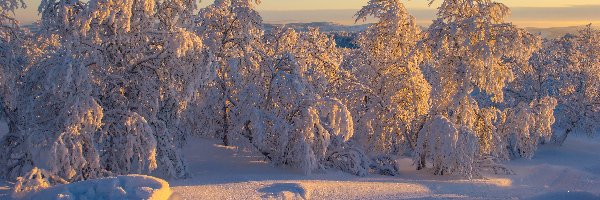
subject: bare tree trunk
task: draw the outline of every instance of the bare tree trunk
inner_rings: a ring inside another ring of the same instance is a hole
[[[420,156],[419,154],[420,158],[419,163],[417,163],[417,170],[421,170],[426,168],[426,153],[422,153]],[[426,149],[426,147],[422,148],[425,149]]]
[[[17,122],[18,118],[16,113],[18,112],[15,110],[11,110],[5,107],[4,106],[3,111],[5,116],[4,117],[7,123],[9,133],[14,133],[18,132],[18,126]]]
[[[229,146],[230,144],[228,136],[229,133],[228,132],[229,127],[228,126],[228,115],[227,102],[228,101],[224,100],[223,105],[222,112],[223,110],[223,130],[222,137],[223,145],[225,146]]]
[[[564,134],[557,138],[555,142],[557,144],[561,146],[563,145],[566,140],[568,136],[572,131],[573,128],[567,128]]]

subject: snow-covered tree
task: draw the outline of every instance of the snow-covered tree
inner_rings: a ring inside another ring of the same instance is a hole
[[[0,176],[6,178],[12,170],[8,167],[15,164],[9,162],[10,154],[8,153],[16,143],[24,143],[23,138],[17,135],[19,122],[17,108],[18,90],[17,90],[19,75],[21,71],[26,64],[23,59],[25,57],[23,49],[23,32],[20,30],[18,22],[14,17],[14,11],[25,6],[24,2],[20,0],[2,0],[0,3],[0,116],[7,121],[9,128],[9,134],[1,139],[0,148]]]
[[[103,1],[43,0],[40,5],[42,36],[55,43],[52,50],[45,50],[33,67],[25,71],[20,97],[20,116],[25,123],[20,134],[5,141],[10,147],[7,176],[12,177],[24,175],[27,171],[35,167],[69,181],[93,178],[110,174],[144,173],[165,177],[179,178],[187,176],[185,164],[179,148],[185,134],[177,128],[181,122],[182,114],[200,82],[204,69],[201,55],[202,39],[186,29],[192,25],[191,20],[197,2],[187,0]]]
[[[209,72],[203,84],[194,106],[190,111],[195,115],[194,119],[201,119],[189,124],[196,128],[195,135],[219,136],[227,146],[230,142],[228,137],[232,124],[238,123],[231,121],[230,110],[234,109],[239,99],[238,94],[243,86],[248,84],[251,79],[251,74],[256,74],[261,58],[260,54],[262,46],[261,40],[263,33],[261,16],[254,10],[255,6],[260,1],[246,0],[219,0],[200,10],[196,24],[196,32],[204,41]]]
[[[418,124],[421,118],[429,112],[429,100],[431,87],[425,79],[419,66],[423,55],[415,50],[417,43],[421,38],[421,32],[414,19],[408,12],[400,0],[392,0],[386,1],[372,0],[356,14],[357,21],[365,19],[369,16],[378,17],[378,22],[370,26],[358,35],[356,43],[359,48],[346,57],[345,67],[350,69],[360,85],[361,90],[351,95],[349,100],[356,126],[355,137],[363,147],[376,156],[383,154],[399,155],[403,153],[405,147],[414,147],[416,133],[421,128]]]
[[[559,101],[559,105],[557,108],[557,124],[560,129],[566,131],[562,134],[557,134],[554,139],[556,143],[562,144],[566,139],[568,135],[574,131],[581,131],[589,135],[594,134],[597,130],[600,119],[600,90],[600,31],[589,25],[582,29],[575,35],[567,35],[561,38],[547,41],[544,46],[537,55],[538,58],[531,63],[535,66],[552,69],[554,79],[557,80],[549,88],[553,89],[553,94]]]
[[[510,10],[502,4],[484,0],[460,0],[458,1],[444,1],[438,13],[438,18],[427,31],[427,35],[423,42],[429,55],[427,66],[435,70],[430,75],[434,86],[434,112],[458,118],[462,111],[456,110],[460,108],[461,101],[469,101],[471,93],[477,89],[490,95],[493,102],[502,102],[504,98],[503,88],[515,78],[512,69],[515,65],[526,65],[532,53],[539,47],[539,38],[503,21]],[[506,62],[507,58],[513,62]]]
[[[505,109],[498,118],[497,133],[494,137],[494,144],[507,147],[490,150],[494,157],[506,160],[511,158],[522,157],[531,159],[538,145],[547,142],[553,135],[553,126],[555,122],[555,108],[557,108],[558,93],[560,80],[558,74],[560,69],[551,64],[555,62],[559,63],[561,59],[554,60],[550,54],[558,53],[559,48],[553,47],[551,40],[546,40],[542,45],[539,51],[535,52],[529,60],[529,65],[519,65],[514,67],[515,80],[507,85],[505,89],[505,101],[499,105]],[[557,56],[567,56],[563,54]]]
[[[162,1],[149,0],[141,1],[89,2],[88,18],[83,18],[81,29],[86,41],[80,46],[85,46],[88,41],[93,48],[89,48],[91,67],[99,85],[100,98],[105,110],[108,123],[101,132],[102,157],[105,167],[116,166],[110,163],[129,163],[128,159],[138,158],[147,159],[148,169],[152,170],[152,163],[156,163],[156,171],[152,173],[164,177],[172,177],[179,178],[187,176],[186,167],[178,146],[183,137],[177,128],[182,113],[190,100],[202,74],[203,63],[198,53],[202,47],[202,42],[200,37],[185,28],[192,25],[190,20],[196,7],[195,1],[179,0]],[[139,131],[138,137],[147,138],[148,130],[154,135],[156,142],[139,140],[133,147],[125,144],[132,142],[129,137],[130,131]],[[124,156],[112,157],[110,152],[134,152]],[[155,150],[156,157],[138,155],[140,150],[146,151],[140,155],[153,155]],[[129,131],[115,131],[120,127]],[[118,141],[126,141],[119,145]]]
[[[359,175],[367,175],[369,164],[368,160],[361,150],[354,147],[348,143],[354,132],[353,120],[346,106],[339,100],[333,97],[334,87],[340,79],[340,73],[341,53],[337,50],[333,39],[315,29],[302,33],[298,33],[291,29],[283,28],[276,28],[264,37],[264,46],[263,59],[260,65],[260,73],[252,74],[254,82],[250,82],[240,91],[239,102],[242,106],[231,109],[232,121],[241,122],[232,127],[231,141],[247,140],[274,164],[302,169],[307,173],[326,168],[335,168]]]
[[[428,29],[426,37],[422,42],[427,56],[425,64],[426,76],[432,85],[432,114],[444,116],[456,126],[474,133],[479,138],[481,151],[475,156],[487,154],[486,149],[503,148],[490,140],[495,134],[494,124],[491,120],[496,119],[494,112],[495,108],[481,109],[478,102],[473,96],[475,91],[487,94],[492,102],[501,103],[504,99],[504,88],[515,78],[513,68],[526,64],[533,52],[537,50],[540,42],[539,38],[504,21],[510,10],[505,5],[487,0],[445,0],[439,8],[438,17]],[[420,152],[418,150],[415,159],[419,159]]]
[[[91,95],[92,89],[87,68],[76,60],[73,53],[67,50],[48,55],[49,57],[34,65],[24,78],[19,102],[21,106],[20,117],[24,122],[20,132],[11,136],[22,138],[22,142],[9,151],[12,155],[8,162],[8,177],[14,178],[24,174],[36,167],[43,169],[68,181],[83,180],[102,176],[105,171],[101,168],[94,138],[95,134],[102,124],[103,112],[102,108]]]
[[[23,45],[26,40],[24,33],[19,27],[19,23],[14,17],[14,10],[25,7],[25,3],[21,0],[2,0],[0,3],[0,113],[4,114],[6,119],[8,120],[9,127],[11,132],[15,132],[16,125],[17,121],[15,112],[16,108],[15,102],[17,95],[16,87],[20,72],[27,63],[25,52]]]

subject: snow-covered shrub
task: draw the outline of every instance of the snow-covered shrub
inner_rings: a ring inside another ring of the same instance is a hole
[[[352,117],[346,107],[337,99],[322,99],[318,106],[309,108],[299,114],[292,123],[292,128],[289,134],[289,140],[281,153],[285,155],[289,155],[284,162],[303,169],[308,173],[319,169],[330,168],[339,169],[357,175],[363,176],[368,173],[369,165],[369,160],[361,149],[355,148],[348,142],[353,133]]]
[[[104,121],[103,129],[99,139],[100,157],[102,161],[103,168],[116,174],[149,174],[157,168],[157,160],[156,155],[157,143],[153,130],[145,119],[136,113],[119,112],[115,111],[111,113],[106,113],[106,115],[116,115]]]
[[[173,130],[168,129],[166,123],[162,121],[159,120],[155,121],[151,121],[150,124],[155,130],[155,135],[157,143],[156,150],[156,163],[157,161],[156,170],[151,175],[159,177],[170,178],[187,178],[190,176],[187,170],[187,164],[184,159],[180,148],[177,144],[176,138],[172,131]],[[152,164],[149,166],[153,166]]]
[[[342,148],[329,148],[328,153],[326,165],[332,167],[330,168],[338,169],[345,172],[359,176],[365,176],[369,174],[369,170],[371,166],[370,158],[365,154],[363,150],[350,146]]]
[[[313,171],[322,168],[321,164],[321,160],[324,159],[327,148],[330,142],[330,136],[321,123],[318,111],[314,108],[306,108],[308,109],[301,110],[297,117],[293,119],[292,124],[294,125],[290,133],[288,144],[283,153],[288,155],[283,162],[293,167],[297,167],[305,170],[305,173],[309,174]]]
[[[504,146],[510,152],[508,152],[511,157],[521,157],[531,159],[536,151],[539,144],[543,142],[548,142],[552,136],[552,126],[555,122],[554,113],[554,109],[557,104],[556,98],[546,97],[539,100],[535,100],[529,104],[523,103],[519,104],[516,108],[510,109],[506,112],[504,124],[500,128],[500,134],[506,135],[508,144],[499,146]]]
[[[418,137],[414,156],[414,160],[419,169],[424,169],[428,167],[427,162],[431,162],[433,173],[437,175],[447,175],[451,174],[465,176],[470,178],[474,176],[478,176],[479,170],[475,164],[479,155],[479,139],[470,129],[456,125],[446,118],[438,115],[434,117],[425,124]]]
[[[372,159],[370,167],[373,172],[375,173],[383,175],[394,176],[399,175],[399,169],[396,161],[397,157],[396,156],[380,155]]]
[[[36,168],[34,168],[22,177],[18,177],[13,190],[13,195],[12,193],[13,198],[21,198],[32,192],[36,192],[47,188],[57,184],[67,184],[68,182],[45,170]]]

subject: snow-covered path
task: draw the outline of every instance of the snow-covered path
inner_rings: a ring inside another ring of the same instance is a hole
[[[359,177],[335,171],[316,173],[308,176],[297,171],[272,167],[257,154],[236,149],[216,145],[217,140],[195,139],[189,142],[184,151],[189,162],[189,170],[194,178],[169,182],[178,199],[416,199],[554,199],[572,198],[581,199],[600,199],[600,171],[600,141],[575,138],[568,141],[564,147],[542,146],[534,160],[517,160],[508,164],[518,174],[507,176],[488,175],[486,180],[464,180],[453,177],[432,176],[420,171],[414,170],[408,159],[402,160],[402,174],[399,178],[374,175]]]

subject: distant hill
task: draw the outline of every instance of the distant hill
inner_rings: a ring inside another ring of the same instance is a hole
[[[577,33],[580,29],[584,27],[585,26],[571,26],[569,27],[563,27],[543,28],[537,28],[533,27],[525,28],[527,30],[532,33],[537,34],[539,34],[544,38],[552,39],[561,37],[567,34],[572,34]]]
[[[323,32],[339,32],[354,33],[359,32],[367,28],[371,24],[351,25],[345,25],[337,23],[329,22],[313,22],[311,23],[293,23],[285,24],[285,26],[296,30],[297,31],[307,31],[310,27],[319,28]],[[585,26],[571,26],[569,27],[562,27],[542,28],[532,27],[524,28],[528,31],[534,34],[540,34],[544,38],[557,38],[569,33],[573,34]],[[277,26],[282,26],[282,24],[265,24],[265,29],[268,31]],[[428,27],[420,27],[425,31]]]
[[[277,24],[264,24],[265,31],[269,31],[278,26],[285,26],[302,32],[307,31],[311,27],[315,28],[319,28],[321,32],[332,33],[349,33],[345,35],[353,36],[355,32],[356,33],[366,29],[370,24],[346,25],[338,23],[330,22],[313,22],[309,23],[297,23]],[[524,28],[528,31],[534,34],[540,34],[543,38],[547,38],[552,39],[560,37],[570,33],[572,34],[577,33],[577,31],[585,27],[586,26],[571,26],[567,27],[560,27],[544,28],[530,27]],[[27,24],[20,27],[29,30],[33,32],[37,32],[39,28],[37,24]],[[426,30],[428,28],[425,26],[420,26],[422,30]],[[594,26],[597,28],[599,26]]]
[[[337,23],[329,22],[313,22],[309,23],[291,23],[285,24],[286,27],[291,28],[297,31],[307,31],[310,27],[314,28],[318,28],[322,32],[359,32],[367,28],[371,24],[353,25],[345,25]],[[268,32],[276,26],[283,26],[283,24],[265,24],[264,27]]]

